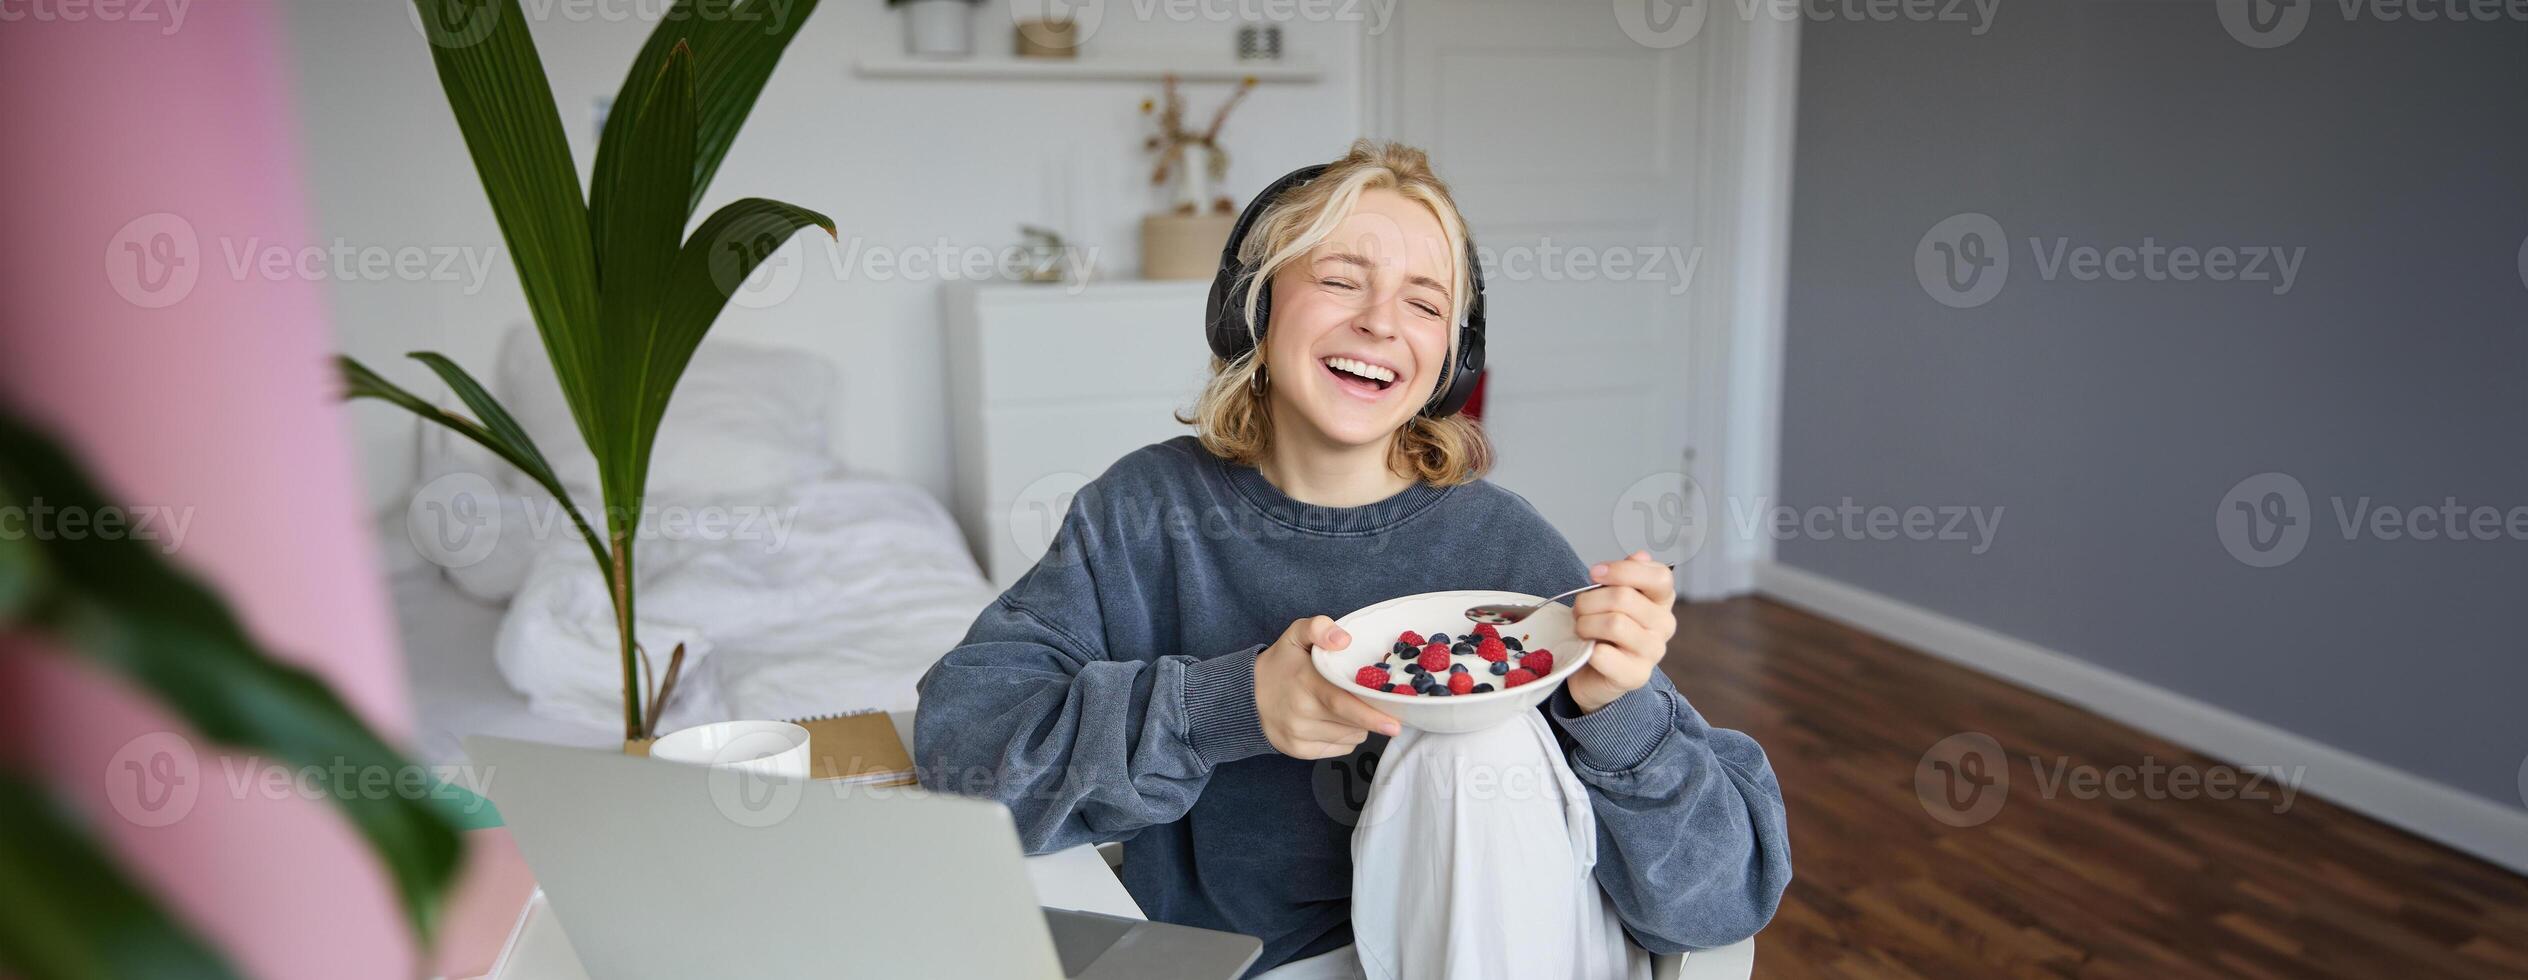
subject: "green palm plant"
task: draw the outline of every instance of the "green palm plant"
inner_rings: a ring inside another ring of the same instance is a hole
[[[558,500],[582,536],[609,590],[620,641],[625,739],[650,736],[681,663],[681,650],[657,690],[644,693],[648,657],[635,638],[634,542],[653,447],[668,403],[686,366],[731,294],[773,248],[810,225],[834,234],[831,219],[805,208],[761,198],[738,199],[709,215],[686,237],[684,228],[782,53],[815,6],[814,0],[791,0],[788,17],[763,16],[768,0],[675,2],[634,61],[610,109],[585,200],[540,59],[515,0],[414,0],[444,89],[517,269],[537,329],[583,439],[596,460],[604,506],[602,528],[588,520],[525,431],[492,395],[456,364],[435,353],[415,353],[473,413],[472,418],[439,408],[347,357],[340,360],[349,397],[389,400],[479,443],[524,472]]]

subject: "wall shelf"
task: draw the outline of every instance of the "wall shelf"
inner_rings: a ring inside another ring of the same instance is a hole
[[[1308,59],[1248,63],[1227,59],[1172,58],[1155,56],[1126,56],[1109,58],[1051,59],[982,56],[960,59],[928,59],[897,55],[861,57],[854,67],[861,76],[879,78],[1097,80],[1102,81],[1157,81],[1170,72],[1187,82],[1234,82],[1251,74],[1261,83],[1311,83],[1322,78],[1322,69]]]

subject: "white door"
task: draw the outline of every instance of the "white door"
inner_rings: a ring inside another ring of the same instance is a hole
[[[1487,262],[1489,376],[1484,417],[1500,455],[1492,480],[1528,498],[1591,562],[1645,547],[1667,560],[1681,559],[1693,540],[1695,509],[1685,497],[1689,290],[1705,289],[1693,237],[1700,42],[1657,48],[1629,36],[1608,0],[1402,0],[1385,30],[1369,40],[1365,66],[1370,131],[1425,148],[1465,214]]]

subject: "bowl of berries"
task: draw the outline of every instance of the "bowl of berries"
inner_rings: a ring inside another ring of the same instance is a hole
[[[1464,615],[1469,607],[1497,603],[1536,604],[1545,597],[1505,591],[1469,590],[1425,593],[1394,598],[1353,612],[1336,620],[1352,639],[1344,650],[1312,648],[1311,659],[1322,676],[1409,726],[1435,732],[1470,732],[1486,729],[1534,708],[1590,657],[1594,642],[1576,637],[1572,607],[1550,602],[1519,623],[1505,627],[1474,623]]]

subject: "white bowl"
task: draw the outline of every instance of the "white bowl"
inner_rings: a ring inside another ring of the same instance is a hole
[[[1409,629],[1426,636],[1438,631],[1455,638],[1475,627],[1463,614],[1468,607],[1494,603],[1535,604],[1544,597],[1505,591],[1471,590],[1426,593],[1395,598],[1349,613],[1336,621],[1352,638],[1349,647],[1339,650],[1311,647],[1311,661],[1323,677],[1408,726],[1435,732],[1472,732],[1488,728],[1533,709],[1590,658],[1595,642],[1576,637],[1572,607],[1559,602],[1548,604],[1521,623],[1500,628],[1505,636],[1532,638],[1522,642],[1526,649],[1545,648],[1554,653],[1554,669],[1544,677],[1515,688],[1499,688],[1500,678],[1487,674],[1477,674],[1477,683],[1494,682],[1495,691],[1443,697],[1400,694],[1363,687],[1353,680],[1360,667],[1384,660],[1399,635]]]

